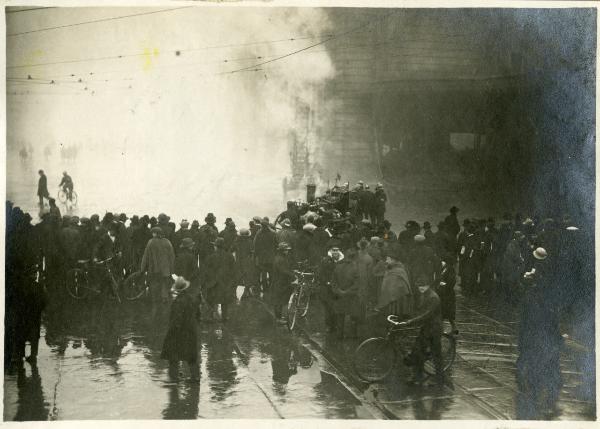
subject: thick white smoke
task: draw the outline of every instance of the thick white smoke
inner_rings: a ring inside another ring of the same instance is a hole
[[[51,194],[55,192],[61,172],[67,169],[74,179],[80,198],[80,216],[107,210],[139,214],[165,212],[177,220],[182,217],[202,219],[209,210],[215,213],[221,222],[228,215],[244,224],[252,215],[274,215],[282,206],[282,178],[290,173],[289,150],[290,131],[305,125],[298,115],[298,107],[313,104],[335,71],[323,46],[260,66],[254,66],[318,42],[331,30],[325,11],[316,9],[242,8],[209,8],[201,7],[82,26],[8,39],[8,65],[139,53],[143,55],[110,60],[8,70],[9,77],[32,75],[33,79],[55,79],[55,85],[9,83],[8,110],[9,142],[7,196],[26,208],[34,205],[38,167],[47,170]],[[8,22],[8,33],[104,17],[149,11],[145,9],[104,9],[78,11],[59,9],[45,11],[46,19],[33,24],[21,21]],[[60,145],[81,147],[71,163],[60,156]],[[33,146],[33,159],[20,164],[17,152],[25,145]],[[44,156],[45,147],[51,147],[51,155]],[[250,70],[226,73],[251,66]]]

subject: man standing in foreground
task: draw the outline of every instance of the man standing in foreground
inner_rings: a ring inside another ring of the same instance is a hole
[[[39,173],[38,171],[40,177],[38,183],[38,187],[37,194],[39,198],[39,204],[41,210],[44,206],[43,201],[44,198],[49,199],[49,194],[47,186],[47,178],[43,170],[39,170]]]
[[[159,227],[153,227],[151,231],[152,233],[152,238],[147,244],[142,259],[140,272],[147,272],[152,302],[152,317],[157,315],[159,303],[166,303],[168,299],[169,288],[171,280],[170,277],[174,270],[174,263],[175,257],[173,248],[169,240],[163,237],[163,230]]]

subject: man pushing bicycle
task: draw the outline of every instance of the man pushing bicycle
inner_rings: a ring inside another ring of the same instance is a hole
[[[429,349],[435,368],[437,384],[442,385],[444,381],[443,372],[443,363],[441,341],[443,331],[442,322],[440,301],[439,297],[430,286],[428,281],[424,278],[420,278],[415,281],[415,285],[418,291],[415,297],[415,316],[408,320],[398,322],[394,322],[395,325],[404,327],[415,326],[420,326],[419,334],[414,344],[412,352],[406,359],[405,363],[414,367],[415,373],[411,382],[414,384],[421,384],[425,380],[424,365],[427,358],[427,353]]]

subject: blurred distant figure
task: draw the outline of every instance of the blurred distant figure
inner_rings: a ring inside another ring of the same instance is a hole
[[[74,186],[71,176],[68,175],[66,171],[65,172],[64,170],[62,179],[58,186],[62,188],[62,189],[67,195],[67,199],[72,202],[72,194]]]
[[[44,150],[44,156],[47,162],[47,159],[48,161],[52,153],[52,150],[50,146],[48,145],[47,145]]]
[[[43,208],[44,204],[43,200],[44,198],[49,199],[49,194],[47,186],[47,178],[43,170],[39,170],[38,172],[40,177],[38,183],[38,189],[37,194],[39,198],[39,202],[40,208]]]
[[[452,206],[450,210],[450,214],[445,218],[444,222],[447,233],[452,237],[456,237],[460,231],[460,226],[459,222],[457,218],[457,214],[459,210],[456,206]]]

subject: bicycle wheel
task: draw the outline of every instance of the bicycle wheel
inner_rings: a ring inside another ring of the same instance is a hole
[[[442,372],[446,372],[452,365],[454,361],[456,353],[456,341],[453,335],[444,333],[441,339],[442,363]],[[431,352],[429,351],[426,359],[424,365],[424,370],[427,375],[432,376],[436,374],[435,370],[435,366],[432,357]]]
[[[64,204],[67,200],[67,196],[66,192],[62,189],[60,189],[57,196],[59,201]]]
[[[71,196],[71,201],[70,201],[73,206],[75,206],[77,205],[78,197],[77,193],[74,191],[72,191]]]
[[[108,274],[108,279],[110,283],[110,292],[107,293],[108,297],[108,299],[113,300],[115,300],[121,303],[121,300],[119,290],[119,283],[115,277],[115,275],[111,270]]]
[[[307,291],[303,289],[303,293],[301,293],[301,294],[298,301],[298,312],[300,317],[302,318],[306,317],[306,316],[308,312],[310,300],[310,295]]]
[[[291,332],[296,326],[298,318],[298,305],[299,293],[297,292],[293,292],[288,302],[287,313],[287,317],[288,327]]]
[[[66,276],[66,288],[69,295],[75,299],[85,299],[89,295],[90,289],[88,285],[88,280],[87,273],[83,270],[78,268],[74,268],[67,271]]]
[[[389,340],[379,337],[374,337],[366,340],[358,346],[354,354],[353,364],[356,372],[361,379],[368,382],[373,382],[382,380],[390,374],[394,366],[397,359],[395,348]]]
[[[147,286],[145,274],[138,271],[134,272],[126,278],[123,284],[123,295],[125,299],[131,301],[136,300],[140,298],[144,295]]]

